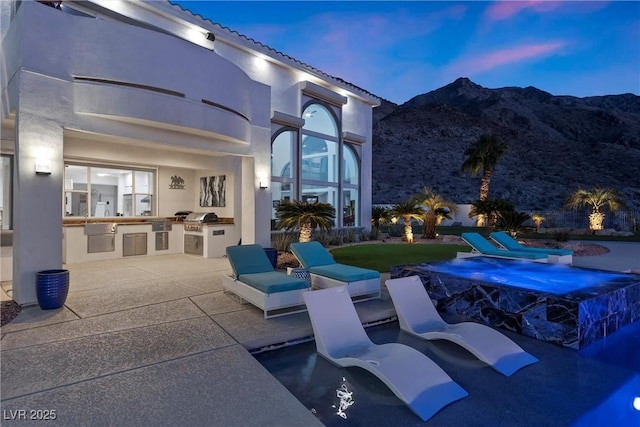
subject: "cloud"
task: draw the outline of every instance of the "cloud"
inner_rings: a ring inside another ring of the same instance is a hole
[[[449,72],[455,75],[471,75],[481,73],[505,65],[547,56],[557,52],[564,48],[569,43],[561,41],[554,42],[523,45],[508,48],[460,59],[455,62],[448,67]]]
[[[529,0],[525,1],[497,1],[491,4],[487,9],[484,16],[490,21],[506,20],[527,10],[532,10],[537,13],[548,13],[562,7],[562,2],[538,0]]]

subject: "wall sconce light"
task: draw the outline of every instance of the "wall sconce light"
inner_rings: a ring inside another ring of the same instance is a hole
[[[263,190],[268,188],[267,183],[265,183],[261,181],[260,180],[259,188]]]
[[[35,173],[39,175],[51,175],[51,161],[48,159],[43,159],[39,158],[41,159],[36,159],[35,166]]]
[[[208,31],[205,35],[206,39],[213,42],[214,40],[215,42],[215,35],[213,33],[209,32]]]

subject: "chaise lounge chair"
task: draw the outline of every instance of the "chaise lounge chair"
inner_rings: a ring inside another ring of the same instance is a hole
[[[535,253],[519,251],[510,251],[502,249],[498,249],[481,235],[479,233],[471,232],[461,233],[461,238],[471,246],[473,250],[472,255],[480,255],[492,257],[510,258],[530,260],[538,262],[548,262],[548,254],[542,253]],[[464,254],[459,253],[458,255],[466,256],[470,255],[468,253]]]
[[[290,247],[292,252],[304,268],[309,270],[312,287],[320,289],[330,287],[346,285],[354,302],[359,302],[379,298],[381,290],[380,279],[380,273],[374,270],[367,269],[336,263],[330,253],[317,241],[302,243],[292,243]]]
[[[451,341],[461,346],[485,363],[506,376],[510,376],[523,367],[538,362],[536,358],[526,352],[510,339],[501,333],[487,326],[472,322],[463,322],[455,324],[448,324],[440,316],[430,298],[419,276],[411,276],[387,280],[385,283],[392,299],[399,321],[401,330],[409,334],[422,339],[431,340],[442,339]]]
[[[447,405],[468,395],[466,391],[453,381],[436,363],[420,352],[411,347],[397,343],[391,343],[379,345],[373,343],[366,334],[345,286],[340,286],[305,293],[304,298],[312,324],[318,354],[339,367],[360,367],[372,373],[382,381],[422,420],[426,421]]]
[[[507,250],[511,251],[532,253],[547,254],[549,257],[549,261],[552,262],[572,265],[573,251],[566,249],[542,248],[527,247],[522,245],[508,234],[504,232],[494,232],[490,234],[491,239]]]
[[[275,271],[269,259],[260,245],[249,245],[231,246],[226,248],[226,254],[233,270],[233,277],[223,276],[223,290],[232,292],[240,297],[263,310],[265,319],[279,316],[307,311],[302,294],[310,290],[309,282]]]

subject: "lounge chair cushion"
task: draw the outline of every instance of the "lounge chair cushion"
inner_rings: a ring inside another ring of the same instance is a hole
[[[290,245],[291,250],[303,266],[305,268],[311,269],[313,267],[334,264],[336,263],[330,253],[317,241],[312,242],[298,243],[294,243]]]
[[[549,257],[546,253],[541,253],[518,251],[511,251],[498,249],[481,235],[473,232],[466,233],[462,233],[461,236],[466,242],[479,252],[484,255],[499,256],[504,257],[526,259],[541,259]]]
[[[267,294],[270,294],[300,289],[307,289],[310,285],[304,280],[293,277],[280,272],[273,271],[269,272],[242,274],[238,277],[238,280],[259,290]]]
[[[505,232],[492,232],[490,237],[508,250],[515,251],[522,251],[536,253],[546,253],[546,254],[562,256],[569,255],[573,255],[573,251],[567,249],[545,248],[537,248],[524,246]]]
[[[317,266],[309,268],[310,273],[316,274],[334,279],[343,282],[353,282],[362,280],[375,279],[380,277],[380,273],[378,271],[366,269],[358,267],[335,263],[334,264]]]
[[[255,273],[270,272],[274,271],[273,267],[262,246],[255,244],[247,245],[231,246],[226,248],[226,253],[236,278],[242,275]]]

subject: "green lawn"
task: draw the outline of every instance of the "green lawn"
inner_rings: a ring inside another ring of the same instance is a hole
[[[424,262],[429,262],[445,260],[455,258],[457,252],[469,252],[471,248],[466,245],[442,244],[376,244],[372,243],[343,247],[330,250],[336,261],[336,262],[375,270],[382,272],[390,272],[390,266]]]

